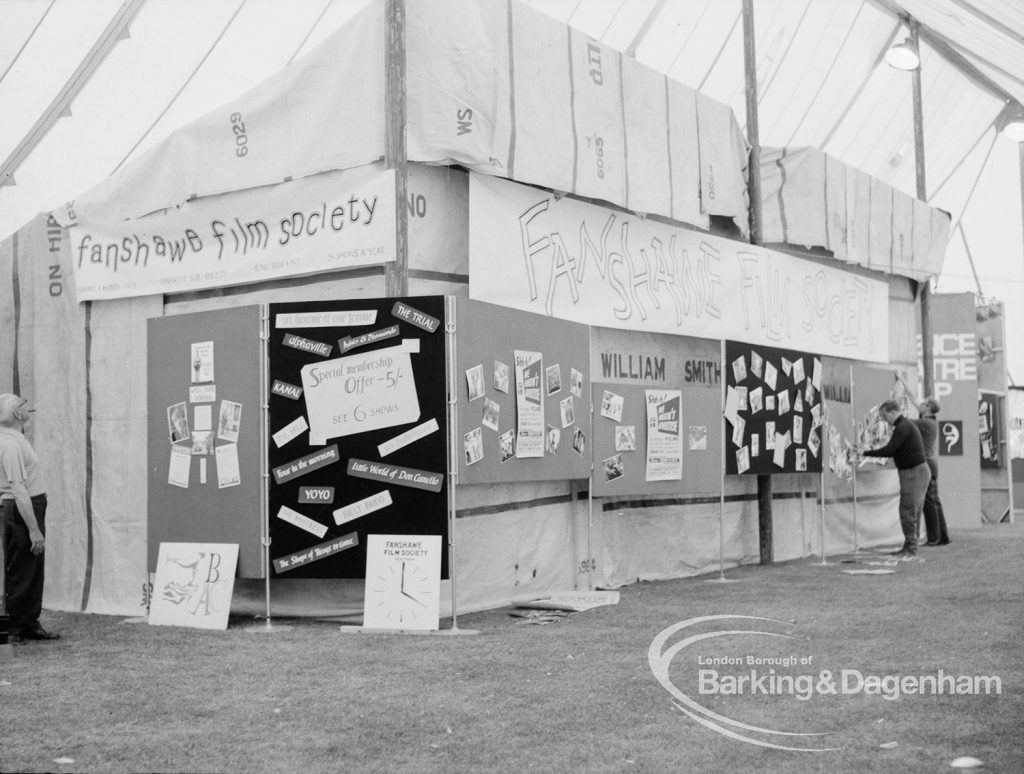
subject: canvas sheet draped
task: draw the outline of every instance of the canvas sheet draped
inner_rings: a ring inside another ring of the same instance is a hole
[[[77,222],[115,222],[183,204],[186,200],[279,183],[317,173],[365,165],[384,156],[383,2],[372,2],[306,56],[302,57],[244,94],[178,130],[88,192],[54,213],[64,226]]]
[[[50,609],[124,614],[144,610],[145,487],[137,483],[145,480],[145,368],[129,365],[145,362],[144,318],[159,311],[159,299],[152,298],[106,304],[102,308],[75,303],[70,285],[70,257],[62,230],[56,222],[40,215],[11,239],[11,260],[2,267],[5,278],[16,266],[18,283],[0,283],[17,289],[11,305],[20,321],[14,338],[18,360],[3,365],[5,374],[17,369],[18,392],[33,400],[38,412],[28,433],[40,458],[48,496],[45,606]]]
[[[765,148],[761,152],[763,242],[823,248],[832,251],[836,259],[882,272],[898,274],[919,280],[938,275],[941,270],[950,229],[949,215],[825,154],[816,148]]]
[[[730,109],[531,8],[509,0],[415,0],[408,3],[408,153],[410,160],[442,164],[457,163],[476,170],[706,227],[710,215],[732,217],[742,233],[747,231],[746,144]]]

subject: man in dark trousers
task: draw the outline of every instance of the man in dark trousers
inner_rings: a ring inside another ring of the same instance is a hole
[[[899,514],[901,528],[904,535],[904,545],[894,556],[902,559],[911,558],[917,555],[917,537],[919,520],[931,475],[926,459],[922,437],[916,426],[904,416],[898,402],[888,399],[879,406],[879,414],[892,428],[892,436],[886,445],[878,449],[861,451],[864,456],[881,457],[891,457],[897,469],[900,485]]]
[[[913,421],[921,434],[925,450],[926,458],[931,474],[931,479],[926,492],[923,509],[927,540],[925,545],[932,546],[946,545],[950,543],[943,508],[939,498],[937,482],[938,476],[938,426],[936,416],[940,409],[940,404],[935,398],[928,396],[918,405],[919,419]]]
[[[6,600],[10,626],[10,641],[15,644],[30,640],[58,640],[59,635],[46,631],[39,622],[43,598],[46,496],[41,483],[38,458],[24,434],[24,428],[33,410],[28,407],[28,400],[11,393],[0,394],[0,526],[3,532],[3,544],[6,579]]]

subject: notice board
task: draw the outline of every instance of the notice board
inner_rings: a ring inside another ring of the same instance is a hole
[[[589,330],[588,326],[463,298],[456,298],[457,453],[459,457],[459,483],[475,483],[583,479],[590,475],[590,424]]]
[[[854,416],[852,362],[824,356],[823,360],[822,393],[825,422],[822,428],[822,440],[824,448],[823,462],[826,472],[827,483],[850,482],[853,476],[852,454],[857,444],[856,424]]]
[[[364,578],[367,534],[442,535],[447,543],[447,475],[445,297],[441,296],[270,304],[269,309],[269,501],[272,577]],[[448,577],[448,552],[442,552],[442,577]]]
[[[260,369],[262,358],[260,339],[261,319],[258,305],[238,308],[150,319],[148,323],[147,390],[148,422],[148,568],[156,569],[160,543],[237,543],[239,547],[237,573],[244,578],[264,578],[261,513],[262,475]]]
[[[594,494],[600,496],[720,492],[722,443],[719,420],[721,401],[721,347],[718,341],[680,336],[596,327],[591,329],[591,359],[593,418]]]
[[[822,361],[820,356],[792,350],[773,348],[726,340],[725,372],[726,376],[726,399],[724,411],[726,424],[726,473],[731,474],[757,474],[822,472],[821,405]]]

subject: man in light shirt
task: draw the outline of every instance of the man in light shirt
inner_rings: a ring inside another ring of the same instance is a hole
[[[43,597],[46,499],[39,473],[38,457],[24,434],[24,429],[33,412],[28,400],[11,393],[0,394],[0,520],[2,524],[6,582],[5,586],[7,610],[10,623],[10,641],[15,644],[30,640],[59,640],[59,635],[46,631],[39,622]]]

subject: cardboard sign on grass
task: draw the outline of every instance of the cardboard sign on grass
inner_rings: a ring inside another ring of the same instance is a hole
[[[223,630],[227,628],[239,549],[237,544],[170,543],[161,542],[159,550],[148,620],[149,624]]]

